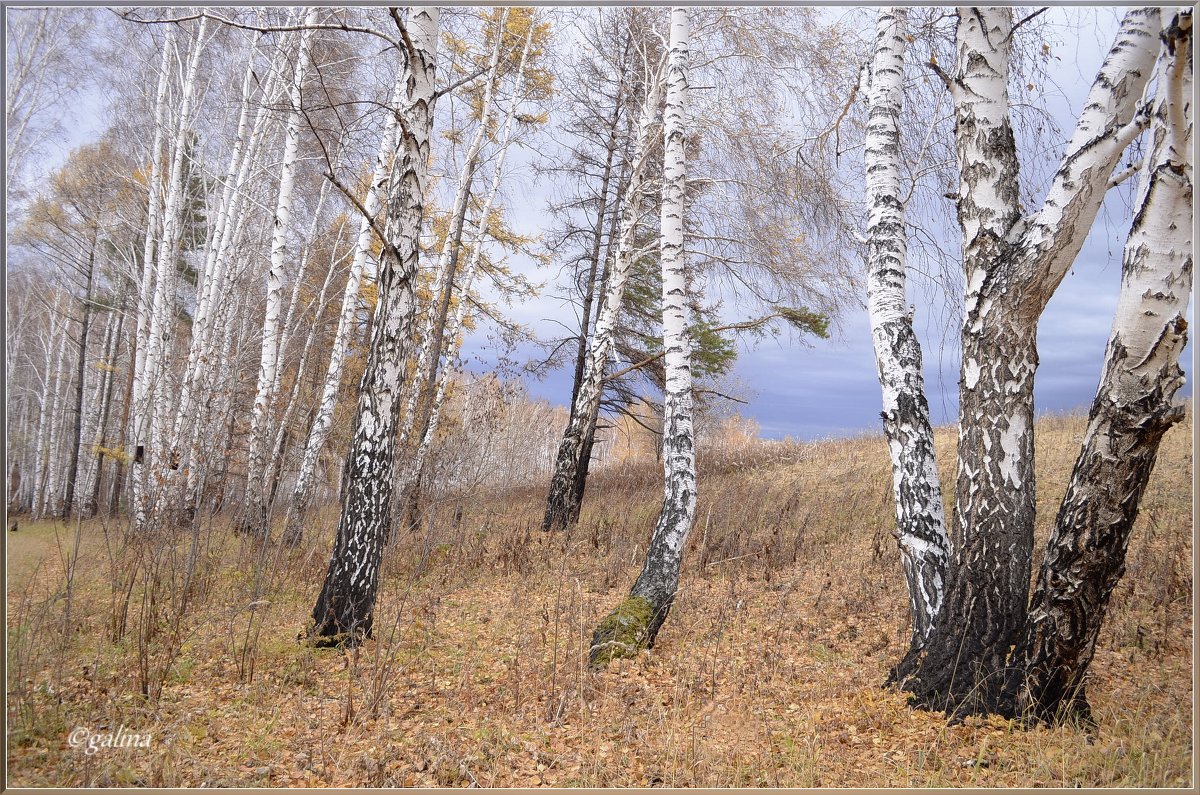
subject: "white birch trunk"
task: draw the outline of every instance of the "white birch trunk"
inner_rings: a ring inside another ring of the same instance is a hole
[[[42,386],[38,407],[37,429],[34,436],[33,457],[30,469],[32,475],[28,478],[31,484],[29,506],[31,513],[36,517],[40,510],[40,498],[45,482],[45,459],[55,367],[54,355],[57,348],[53,341],[60,336],[55,334],[60,298],[56,296],[55,303],[48,315],[44,352],[44,362],[42,370]]]
[[[422,344],[420,348],[399,437],[398,446],[403,449],[416,421],[418,402],[432,371],[430,362],[441,355],[440,337],[435,341],[435,327],[439,318],[439,303],[448,283],[454,279],[453,269],[457,263],[459,238],[458,232],[466,216],[474,177],[488,130],[493,108],[493,95],[508,13],[505,8],[501,14],[496,39],[490,56],[477,131],[467,149],[451,211],[446,235],[434,270],[435,276],[431,291],[433,298],[428,308],[421,334]]]
[[[108,385],[112,376],[110,350],[115,349],[113,337],[116,329],[116,311],[106,313],[105,328],[96,365],[92,368],[95,372],[93,388],[87,401],[84,416],[88,419],[81,429],[80,444],[80,457],[83,468],[83,477],[79,479],[74,500],[83,516],[90,516],[94,511],[90,503],[90,498],[100,465],[92,454],[102,443],[103,424],[107,415],[106,397],[109,392]],[[85,439],[93,440],[89,446]]]
[[[627,600],[599,626],[593,635],[590,657],[593,664],[601,664],[617,656],[627,656],[653,644],[676,595],[684,548],[693,523],[696,500],[696,482],[690,335],[688,331],[688,279],[684,232],[686,177],[686,149],[689,30],[688,9],[674,6],[671,13],[667,86],[664,110],[664,166],[660,228],[660,260],[662,272],[663,340],[666,372],[662,450],[664,477],[663,503],[640,574]]]
[[[233,228],[232,219],[240,208],[242,188],[269,102],[269,94],[265,93],[252,130],[248,129],[252,103],[255,62],[261,34],[256,34],[252,41],[242,82],[241,105],[235,138],[215,219],[210,229],[205,254],[205,264],[197,307],[193,321],[187,366],[182,380],[180,397],[171,435],[171,450],[178,450],[188,423],[196,421],[195,393],[202,385],[213,354],[209,344],[214,304],[224,295],[227,258],[226,251]],[[272,64],[267,77],[267,89],[273,85],[276,71]],[[189,467],[194,465],[189,455]]]
[[[400,403],[397,399],[413,334],[419,242],[428,178],[428,164],[433,123],[439,9],[425,6],[410,8],[407,26],[410,59],[400,152],[388,186],[387,238],[379,268],[379,293],[369,351],[359,391],[355,425],[347,462],[341,515],[327,575],[313,612],[309,635],[324,642],[355,642],[370,635],[384,543],[390,524],[391,476]]]
[[[63,471],[61,434],[64,421],[62,416],[66,390],[70,387],[66,351],[68,321],[64,318],[60,339],[57,348],[54,381],[50,405],[47,447],[45,484],[36,518],[56,515],[61,498],[61,478]]]
[[[923,647],[912,648],[891,676],[915,694],[918,703],[940,709],[986,711],[997,703],[1008,652],[1016,641],[1026,615],[1031,567],[1036,498],[1033,439],[1033,387],[1037,363],[1036,320],[1082,245],[1123,148],[1147,122],[1136,113],[1157,52],[1158,9],[1141,7],[1127,13],[1089,95],[1076,129],[1041,209],[1028,219],[1023,218],[1019,198],[1017,153],[1010,120],[1007,88],[1013,12],[1006,8],[960,8],[956,73],[948,82],[955,104],[957,153],[960,175],[958,206],[966,284],[962,348],[958,466],[952,538],[953,557],[938,627]]]
[[[289,92],[290,109],[286,124],[278,196],[272,232],[270,268],[267,277],[266,300],[259,374],[253,411],[247,471],[246,502],[243,531],[264,534],[269,530],[264,495],[265,450],[269,434],[279,365],[280,317],[284,271],[288,254],[287,242],[293,199],[296,162],[299,151],[301,93],[310,62],[309,49],[312,33],[311,28],[306,28],[301,36],[294,77]],[[305,25],[314,25],[320,8],[311,6],[305,18]]]
[[[219,235],[214,231],[206,258],[212,260],[212,278],[208,280],[209,302],[199,341],[195,339],[197,355],[190,382],[186,381],[176,422],[176,440],[189,435],[186,501],[192,510],[199,508],[200,496],[198,487],[215,458],[204,453],[221,449],[218,440],[228,426],[225,409],[214,411],[214,406],[230,396],[214,401],[213,395],[219,391],[218,383],[228,379],[230,368],[237,366],[229,359],[239,300],[244,293],[234,287],[251,263],[233,259],[243,240],[250,214],[245,207],[252,202],[251,189],[262,148],[268,136],[270,112],[287,77],[285,70],[287,49],[276,46],[268,61],[266,77],[258,97],[258,107],[240,158],[229,207]]]
[[[358,295],[365,266],[374,236],[372,222],[381,207],[381,191],[385,188],[392,163],[391,158],[396,146],[397,116],[389,114],[364,204],[367,216],[361,218],[351,266],[344,292],[342,306],[331,350],[320,401],[308,435],[296,482],[290,500],[285,538],[291,543],[297,543],[302,535],[303,520],[310,500],[319,457],[324,447],[332,421],[346,356],[358,306]],[[391,108],[399,108],[404,97],[407,70],[403,68],[398,72],[391,99]]]
[[[514,89],[503,123],[497,158],[488,195],[483,205],[472,244],[470,257],[464,270],[459,288],[460,298],[445,333],[446,344],[445,365],[440,368],[426,426],[413,460],[408,468],[403,490],[412,488],[420,476],[440,422],[441,409],[450,372],[450,366],[457,354],[459,334],[465,317],[469,294],[482,257],[484,240],[495,202],[504,174],[504,165],[511,140],[512,127],[522,98],[525,68],[531,45],[536,18],[530,20],[526,39],[516,73]],[[409,412],[414,411],[415,405],[410,401]]]
[[[128,454],[130,462],[131,506],[137,527],[144,525],[144,460],[135,454],[149,430],[149,386],[146,370],[147,355],[149,351],[155,287],[156,257],[156,241],[160,231],[160,185],[164,160],[163,143],[165,126],[166,92],[170,77],[170,60],[175,47],[175,27],[168,26],[164,41],[163,53],[159,74],[154,115],[154,137],[149,160],[147,228],[145,232],[134,344],[134,377],[132,393],[131,426],[128,430]]]
[[[272,449],[272,457],[267,468],[270,490],[267,495],[273,506],[276,498],[275,487],[284,463],[286,445],[299,402],[300,389],[308,370],[310,355],[326,305],[326,299],[338,263],[337,259],[333,259],[328,268],[317,297],[313,305],[312,328],[305,338],[285,408],[277,428]],[[342,240],[343,223],[331,250],[336,251]],[[316,218],[310,231],[309,240],[315,242]],[[311,248],[310,244],[301,265],[301,272],[307,260],[307,255]],[[323,186],[323,191],[331,184],[327,182]],[[321,203],[319,200],[317,218]]]
[[[134,414],[136,423],[143,420],[147,389],[145,378],[145,363],[149,340],[154,283],[156,242],[160,223],[160,182],[162,177],[163,137],[165,122],[166,91],[170,76],[169,63],[174,46],[174,26],[168,26],[164,42],[163,58],[160,67],[154,115],[154,135],[150,158],[150,170],[148,178],[148,189],[149,193],[147,223],[143,247],[142,269],[137,313],[135,370],[133,399],[136,406],[140,407]],[[130,436],[134,439],[140,438],[145,426],[140,430],[135,430]]]
[[[65,354],[64,348],[66,343],[65,322],[56,335],[60,297],[56,296],[54,307],[50,315],[45,360],[45,377],[39,414],[36,448],[37,454],[31,511],[35,520],[43,515],[52,458],[51,451],[51,435],[55,420],[55,407],[58,394],[57,375]],[[58,345],[53,343],[57,336]]]
[[[316,243],[318,231],[322,220],[322,213],[332,185],[330,181],[324,180],[319,190],[318,198],[298,263],[289,304],[281,323],[279,350],[281,356],[285,356],[297,324],[303,315],[297,316],[296,310],[299,304],[299,297],[312,251]],[[328,270],[316,303],[318,315],[323,309],[325,293],[334,268],[332,264]],[[277,367],[273,389],[276,394],[280,391],[284,367]],[[336,247],[341,238],[341,227],[335,243],[331,251],[336,251]],[[340,147],[334,154],[335,161],[340,159]],[[311,341],[311,333],[306,340],[305,350],[308,346],[307,341]],[[296,381],[300,379],[301,366],[298,371]],[[306,359],[302,355],[301,362]]]
[[[132,473],[134,485],[134,526],[139,532],[145,529],[150,498],[144,481],[147,464],[154,463],[155,470],[170,459],[161,452],[168,430],[166,419],[169,402],[169,368],[166,356],[174,325],[173,311],[177,280],[175,257],[182,223],[183,165],[200,57],[204,48],[207,19],[201,19],[182,87],[167,195],[162,215],[162,238],[157,247],[155,288],[143,372],[143,400],[133,425],[140,435],[133,442],[143,449],[143,457],[135,455]],[[149,426],[149,440],[145,435]]]
[[[906,297],[907,234],[901,177],[900,120],[903,103],[907,10],[900,6],[880,9],[869,91],[869,116],[865,142],[868,261],[868,310],[883,402],[882,418],[891,456],[897,536],[909,589],[914,646],[925,645],[941,607],[949,543],[927,400],[924,392],[921,347],[914,331]]]
[[[1010,665],[1009,697],[1012,714],[1051,721],[1066,715],[1091,718],[1084,690],[1087,673],[1113,590],[1122,576],[1131,531],[1164,434],[1186,414],[1186,405],[1175,399],[1185,380],[1178,361],[1187,340],[1186,312],[1192,283],[1193,180],[1191,10],[1176,15],[1166,29],[1167,56],[1159,61],[1155,108],[1145,164],[1142,168],[1131,229],[1124,249],[1121,290],[1099,385],[1080,452],[1058,514],[1037,581],[1028,619]]]
[[[99,495],[105,455],[101,450],[107,447],[107,437],[113,401],[113,392],[116,381],[118,355],[123,321],[122,315],[117,311],[111,311],[109,315],[109,324],[106,328],[106,339],[102,350],[101,368],[95,426],[93,434],[95,451],[94,464],[89,471],[88,483],[85,493],[87,515],[94,516],[99,510]]]

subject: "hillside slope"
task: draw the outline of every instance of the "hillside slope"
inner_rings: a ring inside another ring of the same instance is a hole
[[[890,479],[884,442],[875,437],[797,445],[756,445],[701,461],[700,500],[679,596],[654,650],[595,674],[585,668],[586,644],[594,623],[622,597],[636,573],[658,506],[659,474],[653,466],[610,469],[593,478],[580,525],[567,538],[540,533],[541,490],[473,495],[431,506],[425,526],[397,541],[389,557],[374,639],[354,652],[317,651],[297,643],[325,567],[335,516],[328,510],[308,528],[305,547],[293,553],[259,547],[229,532],[221,518],[206,517],[199,531],[148,544],[124,545],[115,522],[25,526],[8,536],[9,772],[12,785],[260,785],[1076,786],[1191,786],[1192,419],[1167,434],[1095,660],[1089,694],[1100,726],[1092,737],[1073,727],[1022,731],[998,719],[948,727],[943,717],[909,710],[902,696],[878,687],[907,644],[906,594],[891,529]],[[1083,418],[1046,417],[1038,423],[1039,547],[1044,543],[1082,434]],[[151,747],[106,749],[87,756],[66,741],[74,727],[111,731],[150,732]],[[942,428],[937,437],[945,487],[953,476],[953,431]]]

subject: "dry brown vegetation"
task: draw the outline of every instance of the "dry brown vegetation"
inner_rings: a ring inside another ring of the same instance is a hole
[[[788,446],[755,444],[701,463],[701,499],[678,600],[654,650],[595,674],[584,667],[590,629],[624,594],[637,570],[657,509],[659,472],[645,464],[596,473],[579,527],[567,539],[540,534],[541,490],[470,496],[432,507],[426,525],[391,548],[373,641],[352,652],[315,650],[297,642],[325,567],[335,517],[328,511],[311,524],[305,548],[293,554],[255,546],[229,532],[220,516],[156,544],[124,544],[116,521],[25,525],[7,537],[9,783],[16,785],[347,785],[1190,786],[1192,782],[1192,430],[1190,417],[1167,435],[1139,519],[1127,566],[1097,650],[1089,693],[1100,726],[1090,735],[1079,727],[1023,729],[995,719],[950,726],[941,715],[911,711],[902,696],[878,686],[907,643],[906,596],[893,539],[887,457],[881,437]],[[1041,542],[1045,541],[1081,436],[1083,419],[1048,417],[1037,426]],[[75,727],[153,733],[152,748],[102,750],[91,757],[67,745],[67,734]],[[952,476],[953,432],[937,435],[946,486]]]

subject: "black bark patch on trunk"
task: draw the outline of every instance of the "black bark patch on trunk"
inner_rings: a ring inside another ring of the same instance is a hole
[[[1028,621],[1014,650],[1000,707],[1010,716],[1034,722],[1056,723],[1071,719],[1091,720],[1085,692],[1086,676],[1113,591],[1123,575],[1131,532],[1165,432],[1182,418],[1182,408],[1172,405],[1172,397],[1182,380],[1182,373],[1173,362],[1156,384],[1133,403],[1117,404],[1105,385],[1117,383],[1128,357],[1119,341],[1114,338],[1102,384],[1089,415],[1089,433],[1072,472],[1036,582]]]

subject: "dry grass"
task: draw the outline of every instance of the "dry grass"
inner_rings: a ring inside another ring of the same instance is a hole
[[[594,479],[581,523],[569,538],[546,538],[536,529],[542,495],[536,491],[464,498],[462,523],[452,522],[457,504],[437,505],[420,536],[401,540],[389,556],[374,640],[355,652],[317,651],[296,642],[323,576],[333,515],[315,521],[304,549],[288,558],[254,549],[215,523],[150,553],[118,546],[114,526],[83,524],[74,578],[66,588],[76,529],[30,524],[8,537],[9,772],[12,785],[260,785],[1077,786],[1190,786],[1192,782],[1192,665],[1191,418],[1167,436],[1096,657],[1089,692],[1100,726],[1092,736],[1072,727],[1023,731],[996,719],[949,727],[941,716],[911,711],[902,696],[878,687],[907,639],[905,592],[890,528],[890,491],[884,442],[875,438],[747,450],[735,461],[702,461],[702,495],[681,591],[655,650],[596,674],[583,667],[590,628],[621,598],[635,575],[658,507],[657,472],[651,467],[602,473]],[[1053,417],[1037,426],[1041,541],[1063,491],[1084,424],[1079,417]],[[74,726],[153,733],[151,749],[110,749],[88,757],[65,741]],[[113,616],[125,599],[112,582],[130,584],[127,628],[115,641]],[[950,463],[954,439],[939,432],[939,456]]]

